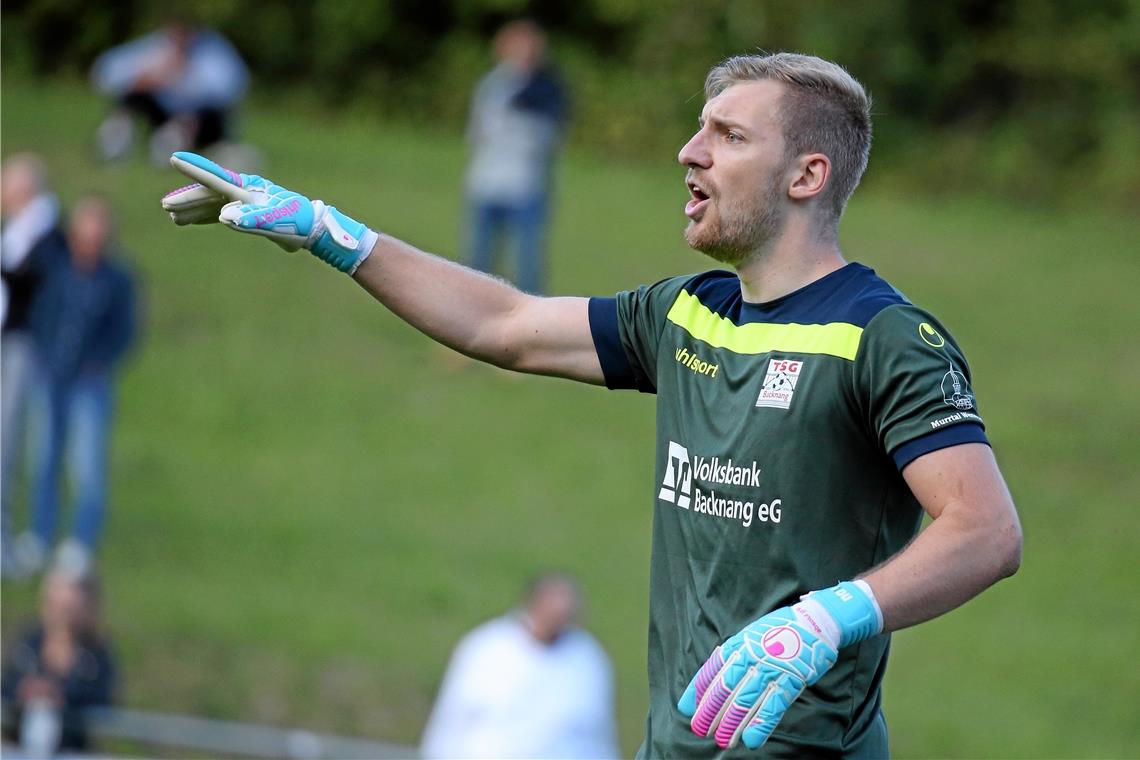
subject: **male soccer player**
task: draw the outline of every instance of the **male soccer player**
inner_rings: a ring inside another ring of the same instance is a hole
[[[650,705],[642,756],[882,757],[889,753],[879,697],[891,632],[944,614],[1018,568],[1022,548],[1018,518],[982,428],[963,354],[944,327],[862,264],[844,262],[837,240],[838,221],[867,164],[871,135],[868,98],[860,84],[834,63],[799,54],[733,57],[710,71],[699,129],[679,153],[692,199],[686,205],[688,244],[734,269],[673,278],[607,298],[540,298],[369,229],[335,209],[254,176],[234,174],[192,154],[176,154],[171,162],[203,184],[170,193],[163,202],[178,223],[219,220],[233,229],[267,236],[289,249],[304,247],[354,279],[396,314],[441,343],[501,367],[658,394],[658,426],[649,633]],[[918,534],[923,510],[933,522]]]

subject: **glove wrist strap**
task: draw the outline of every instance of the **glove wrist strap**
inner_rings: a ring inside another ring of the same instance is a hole
[[[806,597],[805,602],[815,602],[832,618],[839,628],[839,647],[844,647],[864,640],[878,634],[882,630],[883,624],[882,614],[868,583],[861,581],[843,582],[833,587],[811,593]]]
[[[369,254],[380,236],[365,225],[345,215],[332,206],[327,206],[305,245],[313,254],[338,270],[352,275]],[[320,201],[313,201],[315,206]]]

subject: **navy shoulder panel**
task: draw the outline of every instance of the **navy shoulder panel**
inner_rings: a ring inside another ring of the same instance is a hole
[[[738,275],[729,271],[715,270],[695,275],[685,282],[684,290],[695,297],[712,312],[738,325],[752,322],[818,324],[842,322],[864,327],[881,311],[890,306],[909,303],[908,299],[868,267],[857,263],[851,263],[781,298],[761,303],[743,302]]]
[[[735,273],[723,270],[713,270],[692,276],[683,286],[683,290],[694,296],[711,311],[719,315],[736,321],[734,314],[738,314],[742,300],[739,279]]]
[[[842,322],[864,327],[877,313],[890,306],[909,302],[905,297],[870,268],[858,263],[851,263],[782,298],[760,304],[745,304],[746,321],[755,322],[815,324]]]

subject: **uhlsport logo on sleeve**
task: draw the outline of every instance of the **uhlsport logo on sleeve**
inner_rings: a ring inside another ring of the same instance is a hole
[[[788,409],[790,405],[805,362],[800,360],[792,360],[773,357],[769,361],[761,392],[758,397],[755,406]]]
[[[921,322],[918,328],[918,332],[921,339],[928,345],[937,349],[944,347],[946,342],[944,337],[927,322]]]
[[[762,504],[745,489],[760,489],[762,469],[755,459],[747,464],[739,464],[730,457],[724,460],[717,456],[691,456],[686,446],[670,440],[658,499],[698,514],[737,520],[747,529],[755,519],[761,522],[780,523],[782,516],[782,500],[778,498]]]

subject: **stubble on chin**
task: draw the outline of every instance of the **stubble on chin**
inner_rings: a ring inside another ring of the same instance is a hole
[[[685,239],[690,247],[721,263],[737,268],[751,260],[766,243],[775,238],[782,226],[783,217],[773,192],[768,197],[759,199],[749,208],[732,209],[725,216],[718,212],[713,216],[711,208],[698,222],[690,221],[684,232]]]
[[[744,257],[739,247],[725,235],[718,220],[710,219],[707,214],[699,221],[690,221],[684,232],[684,236],[687,243],[691,248],[700,252],[719,262],[733,266],[743,262]]]

